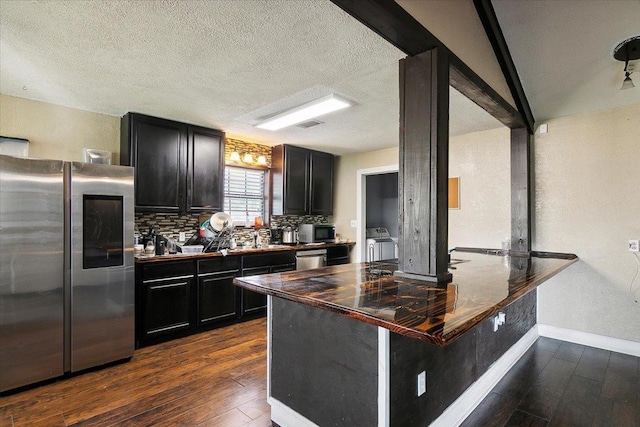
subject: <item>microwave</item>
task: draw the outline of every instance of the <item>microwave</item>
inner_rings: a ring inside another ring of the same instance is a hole
[[[301,243],[310,243],[335,242],[335,226],[330,224],[300,224],[298,231],[298,241]]]

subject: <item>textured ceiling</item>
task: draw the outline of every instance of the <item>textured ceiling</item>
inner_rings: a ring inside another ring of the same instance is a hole
[[[640,103],[640,71],[632,75],[637,88],[619,91],[624,77],[623,64],[612,57],[613,48],[621,41],[640,33],[640,0],[565,0],[543,1],[517,0],[492,0],[494,7],[537,123],[552,118]]]
[[[133,111],[223,129],[230,137],[268,144],[288,143],[309,146],[339,154],[390,147],[398,144],[398,60],[405,55],[326,0],[142,1],[4,1],[0,2],[0,93],[118,116]],[[324,124],[307,129],[292,127],[274,132],[253,128],[256,118],[273,114],[331,92],[335,92],[355,102],[355,107],[319,118]],[[451,109],[451,135],[500,127],[499,123],[458,93],[452,90]]]

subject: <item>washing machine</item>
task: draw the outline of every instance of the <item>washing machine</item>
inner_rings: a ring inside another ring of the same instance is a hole
[[[366,229],[367,262],[397,259],[397,238],[392,238],[386,227],[375,227]]]

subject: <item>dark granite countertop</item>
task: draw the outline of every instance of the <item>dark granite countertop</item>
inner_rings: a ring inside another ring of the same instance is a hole
[[[355,244],[354,242],[345,242],[341,243],[306,244],[288,245],[268,245],[259,249],[253,248],[243,249],[239,248],[234,250],[227,250],[225,254],[221,252],[213,252],[193,254],[182,254],[182,253],[167,255],[152,255],[148,256],[144,255],[139,256],[135,256],[135,262],[140,263],[159,262],[170,261],[205,258],[227,256],[234,256],[243,255],[264,253],[286,251],[298,251],[318,249],[347,245],[352,248]]]
[[[498,312],[502,308],[529,292],[576,261],[578,257],[572,254],[543,253],[539,252],[513,254],[507,257],[500,255],[500,251],[465,249],[469,251],[456,250],[452,255],[450,270],[453,275],[452,283],[439,287],[429,283],[395,277],[389,274],[397,269],[397,263],[379,263],[374,267],[379,271],[370,272],[367,264],[350,264],[309,270],[236,278],[233,283],[243,288],[330,311],[389,329],[397,333],[426,341],[442,347]]]

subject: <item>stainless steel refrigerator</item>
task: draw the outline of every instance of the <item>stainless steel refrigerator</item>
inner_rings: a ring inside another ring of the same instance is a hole
[[[134,349],[134,262],[133,255],[134,191],[133,168],[120,166],[19,158],[0,155],[0,392],[115,361],[131,357]]]

